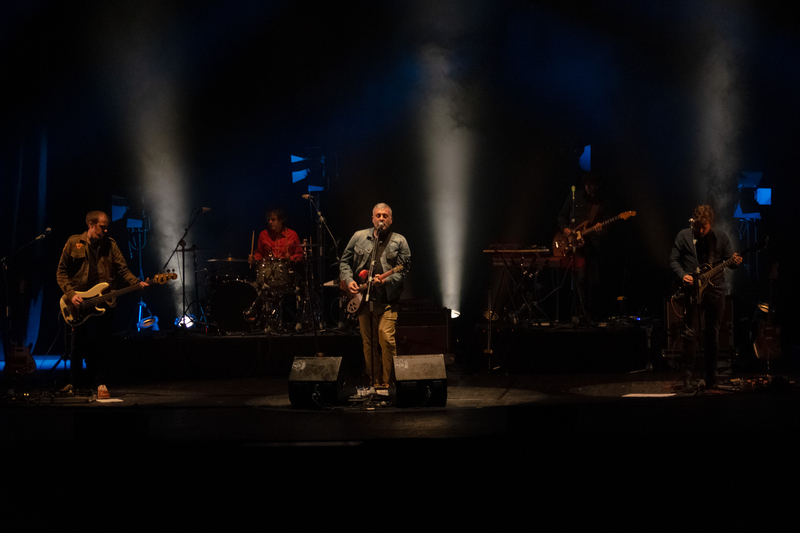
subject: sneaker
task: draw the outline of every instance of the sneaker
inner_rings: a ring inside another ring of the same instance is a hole
[[[97,398],[100,399],[109,399],[112,397],[111,396],[105,385],[99,385],[97,391]]]

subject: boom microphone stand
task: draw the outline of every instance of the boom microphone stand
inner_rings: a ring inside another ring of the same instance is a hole
[[[211,208],[203,207],[201,208],[194,208],[191,213],[189,223],[182,236],[177,243],[175,248],[165,263],[164,267],[162,267],[162,271],[166,271],[167,266],[171,260],[173,256],[177,253],[179,248],[181,249],[182,259],[181,263],[182,309],[181,315],[179,318],[179,323],[180,327],[185,327],[184,318],[187,310],[185,280],[185,261],[186,243],[184,239],[188,234],[192,226],[200,214],[210,211]]]

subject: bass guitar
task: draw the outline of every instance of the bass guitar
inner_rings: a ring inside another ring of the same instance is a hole
[[[715,266],[708,264],[708,263],[701,265],[699,274],[695,283],[689,284],[679,281],[677,288],[673,291],[672,300],[683,300],[687,306],[701,303],[706,289],[714,286],[711,280],[726,268],[731,267],[735,262],[736,255],[743,256],[753,251],[758,251],[766,248],[769,238],[767,237],[763,243],[758,243],[720,263]]]
[[[59,302],[62,316],[67,324],[74,327],[82,324],[91,317],[104,314],[107,310],[99,306],[112,299],[142,289],[139,283],[122,289],[108,291],[109,284],[102,281],[87,291],[75,291],[84,300],[76,306],[68,299],[66,294],[62,296]],[[177,278],[177,274],[173,273],[156,274],[152,279],[145,280],[149,285],[156,284],[163,284]]]
[[[636,211],[628,211],[620,214],[601,223],[599,229],[596,225],[587,228],[588,221],[584,221],[571,231],[570,235],[566,235],[561,231],[554,236],[552,247],[554,257],[561,257],[569,254],[574,250],[584,245],[584,237],[602,229],[606,226],[618,220],[625,220],[636,215]]]
[[[346,306],[347,313],[351,316],[357,315],[362,309],[365,303],[364,294],[369,286],[377,280],[383,281],[389,276],[395,273],[402,272],[410,272],[410,262],[405,262],[397,265],[387,272],[378,275],[371,280],[367,280],[368,270],[362,270],[357,277],[360,282],[358,292],[352,295],[343,280],[340,287],[344,297],[349,299]]]

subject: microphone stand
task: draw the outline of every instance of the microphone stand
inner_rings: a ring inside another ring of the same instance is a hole
[[[587,322],[587,319],[582,291],[580,285],[576,280],[575,272],[578,267],[576,262],[577,248],[577,235],[574,230],[576,220],[575,216],[576,208],[575,194],[576,188],[573,184],[571,188],[572,201],[571,210],[571,219],[570,224],[571,234],[570,245],[572,252],[572,256],[569,268],[572,280],[573,292],[573,308],[575,309],[576,315],[572,317],[573,326],[577,326],[581,317]],[[584,277],[585,275],[585,262],[584,264]],[[577,303],[575,297],[577,293]]]
[[[168,265],[174,255],[178,252],[178,248],[181,248],[182,259],[181,266],[182,271],[181,275],[182,297],[182,311],[178,322],[181,328],[186,328],[184,318],[187,308],[186,301],[185,278],[185,255],[186,245],[185,238],[196,220],[203,211],[202,209],[194,208],[190,216],[190,220],[188,225],[173,251],[162,268],[162,271],[166,271]]]
[[[375,342],[376,338],[375,331],[379,325],[373,322],[374,316],[374,301],[372,298],[373,278],[375,266],[378,259],[377,254],[379,248],[380,238],[380,231],[373,228],[373,248],[371,254],[370,267],[367,279],[367,287],[365,295],[365,299],[368,304],[369,322],[370,326],[371,386],[374,391],[375,379],[375,355],[378,347]]]
[[[340,257],[338,253],[338,241],[334,236],[332,232],[314,199],[313,195],[309,194],[302,197],[309,199],[311,205],[317,216],[317,223],[320,228],[324,227],[331,239],[333,244],[333,248],[336,258],[337,271],[340,261]],[[343,299],[339,297],[339,308],[340,312],[339,317],[339,324],[343,323]],[[323,269],[327,263],[322,256],[321,258],[322,263],[319,269]],[[318,233],[318,237],[319,245],[322,246],[322,234]],[[320,272],[321,277],[320,279],[324,282],[324,271]]]
[[[691,364],[690,372],[695,370],[697,356],[698,346],[700,342],[700,325],[701,321],[700,312],[701,308],[699,298],[700,293],[699,289],[700,265],[696,244],[696,240],[693,228],[695,220],[692,218],[689,223],[693,254],[695,261],[695,267],[692,285],[692,297],[685,302],[683,316],[685,326],[686,316],[690,306],[692,307],[692,323],[689,329],[693,330],[692,335],[692,339],[694,355]],[[704,357],[708,356],[704,352]]]
[[[5,291],[6,301],[5,319],[6,321],[6,331],[3,337],[3,341],[5,345],[3,349],[5,356],[6,365],[10,368],[10,362],[13,357],[9,348],[16,343],[11,340],[12,328],[11,303],[7,277],[8,265],[8,260],[10,260],[24,249],[36,242],[44,239],[51,232],[50,228],[47,228],[45,232],[33,239],[16,250],[0,259],[0,266],[3,272],[3,282]],[[26,370],[31,375],[35,369],[35,364],[30,354],[27,354],[29,359]],[[20,340],[20,346],[25,341]]]

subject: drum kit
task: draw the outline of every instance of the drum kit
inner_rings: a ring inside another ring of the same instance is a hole
[[[313,246],[303,242],[304,259],[296,262],[269,256],[252,264],[246,259],[229,258],[208,260],[209,267],[204,269],[207,300],[208,325],[218,330],[220,334],[265,333],[283,333],[298,332],[312,326],[312,320],[320,321],[315,311],[319,307],[312,301],[315,297],[312,263],[310,257]]]

